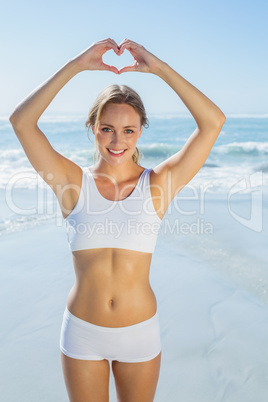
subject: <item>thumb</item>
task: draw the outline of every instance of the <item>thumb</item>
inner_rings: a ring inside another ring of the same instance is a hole
[[[135,62],[132,63],[134,64],[120,68],[118,72],[120,74],[125,72],[136,71],[137,71],[137,63]]]
[[[102,63],[102,67],[104,67],[101,69],[113,72],[116,74],[119,74],[119,70],[114,66],[109,65]]]

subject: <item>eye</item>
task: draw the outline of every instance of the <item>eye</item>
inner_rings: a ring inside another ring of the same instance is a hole
[[[102,130],[104,132],[109,132],[112,130],[108,127],[103,127]]]
[[[134,131],[130,129],[126,129],[125,133],[126,131],[126,134],[132,134],[133,132]]]

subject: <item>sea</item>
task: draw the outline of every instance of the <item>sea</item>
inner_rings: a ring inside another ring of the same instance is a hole
[[[212,269],[219,270],[250,289],[268,302],[268,236],[267,221],[268,165],[268,114],[263,115],[227,115],[227,120],[204,165],[193,179],[174,199],[162,223],[162,231],[158,242],[166,244],[165,252],[169,249],[180,247],[182,251],[201,259]],[[0,117],[0,239],[18,232],[31,230],[35,227],[53,222],[61,228],[64,224],[55,195],[33,168],[27,158],[24,151],[11,126],[7,117]],[[196,128],[196,124],[192,117],[187,115],[150,115],[149,119],[150,125],[143,132],[137,144],[141,154],[140,164],[145,167],[154,167],[180,150]],[[39,121],[39,126],[55,149],[80,166],[89,166],[93,164],[94,150],[94,135],[85,127],[86,115],[62,115],[45,116]]]

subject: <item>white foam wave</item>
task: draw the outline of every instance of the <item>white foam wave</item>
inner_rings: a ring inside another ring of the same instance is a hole
[[[264,153],[264,154],[268,153],[268,142],[259,142],[249,141],[247,142],[235,142],[224,145],[215,146],[212,151],[213,152],[228,153],[236,152],[234,153],[243,153],[241,152],[248,153],[254,153],[252,152]]]
[[[0,159],[3,160],[4,158],[17,159],[21,158],[26,155],[25,154],[24,150],[22,148],[18,148],[18,149],[13,148],[13,149],[0,150]]]
[[[60,221],[61,218],[58,213],[54,213],[56,214],[44,215],[33,214],[29,216],[20,216],[15,214],[8,218],[2,219],[0,222],[0,237],[6,235],[13,233],[27,230],[37,226],[56,221]]]

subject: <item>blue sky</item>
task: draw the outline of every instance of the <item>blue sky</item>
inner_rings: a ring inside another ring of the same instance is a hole
[[[268,4],[266,0],[244,1],[190,0],[140,1],[119,1],[51,0],[40,2],[31,0],[1,2],[0,44],[1,64],[0,86],[1,90],[0,103],[0,115],[8,115],[19,101],[62,66],[68,60],[89,46],[93,42],[110,36],[118,43],[126,37],[144,45],[147,49],[166,62],[211,99],[227,114],[246,113],[258,114],[268,113],[268,80],[267,76],[268,56],[267,48],[268,34]],[[95,98],[102,88],[113,83],[123,83],[131,86],[139,92],[149,113],[186,113],[186,108],[174,92],[159,78],[150,74],[128,73],[118,76],[108,72],[83,72],[74,78],[60,93],[49,107],[47,113],[86,113]],[[120,58],[107,54],[105,60],[120,66],[128,64],[132,57],[125,55]]]

